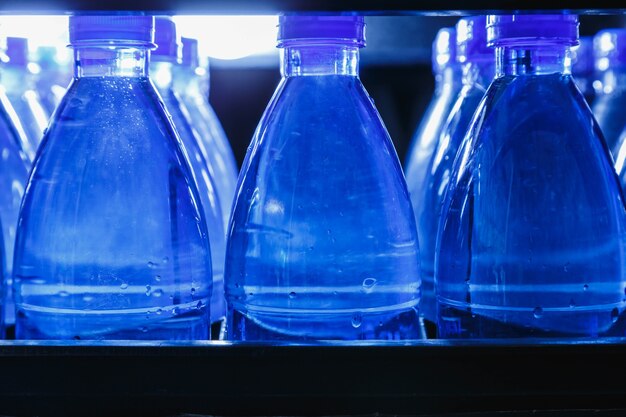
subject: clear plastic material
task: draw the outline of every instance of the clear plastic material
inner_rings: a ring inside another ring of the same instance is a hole
[[[48,124],[49,114],[42,106],[35,82],[35,75],[27,59],[28,53],[28,47],[27,40],[23,38],[7,38],[8,47],[7,54],[10,60],[2,66],[2,84],[26,134],[28,141],[21,146],[32,162],[37,148]]]
[[[225,277],[228,306],[227,337],[232,340],[280,340],[294,342],[310,340],[368,340],[413,339],[422,337],[418,306],[420,296],[418,262],[419,251],[413,213],[401,168],[390,138],[371,100],[358,77],[358,48],[347,42],[294,41],[283,39],[282,79],[259,124],[243,166],[229,233]]]
[[[174,69],[174,87],[189,116],[190,121],[199,137],[203,153],[207,160],[208,166],[212,168],[212,176],[215,181],[224,220],[224,230],[228,225],[237,182],[238,168],[228,139],[215,113],[208,100],[208,74],[204,68],[179,65]]]
[[[609,148],[613,156],[617,157],[621,144],[619,140],[622,131],[626,126],[626,79],[626,29],[608,29],[598,33],[594,38],[594,48],[597,77],[595,92],[596,96],[593,103],[592,110]]]
[[[577,38],[558,37],[561,16],[540,25],[555,33],[542,37],[529,35],[510,45],[502,38],[497,45],[497,75],[480,104],[454,163],[439,230],[436,264],[436,288],[439,306],[439,336],[449,338],[546,337],[587,337],[624,335],[625,250],[626,222],[623,198],[600,130],[570,73],[569,48]]]
[[[0,167],[0,215],[3,245],[3,250],[0,254],[2,267],[0,284],[4,289],[0,288],[0,294],[3,294],[2,312],[0,313],[6,320],[7,324],[14,324],[15,310],[13,301],[12,284],[13,256],[20,206],[25,189],[31,164],[29,158],[24,150],[23,145],[29,145],[16,113],[0,85],[0,147],[2,163]],[[0,77],[4,77],[4,73],[0,73]]]
[[[593,37],[587,36],[579,38],[579,44],[571,49],[572,55],[572,59],[571,70],[576,84],[583,94],[588,104],[592,106],[596,93],[594,87],[594,83],[596,80],[596,75],[593,50]]]
[[[449,98],[451,103],[444,114],[438,115],[443,119],[434,139],[434,146],[428,157],[419,161],[424,174],[421,183],[416,183],[416,172],[411,170],[407,171],[407,180],[415,214],[420,245],[420,264],[422,275],[422,289],[421,310],[427,322],[436,323],[436,302],[434,294],[434,263],[437,228],[443,202],[443,195],[447,185],[452,164],[470,121],[494,74],[494,60],[492,51],[482,51],[463,56],[464,64],[458,64],[462,69],[461,80],[457,81],[460,86],[453,97]],[[483,35],[479,38],[484,40],[484,28],[480,28]],[[485,24],[483,16],[481,23]],[[448,89],[452,90],[452,84]]]
[[[17,313],[16,337],[22,339],[206,339],[209,335],[209,302],[212,287],[209,239],[197,189],[179,139],[147,74],[148,44],[136,42],[119,46],[112,41],[75,46],[75,77],[55,114],[36,159],[21,213],[15,257],[15,282]]]
[[[177,93],[173,90],[173,81],[172,62],[151,62],[151,77],[155,84],[175,127],[179,134],[190,164],[199,192],[201,205],[204,212],[210,239],[213,273],[213,292],[211,302],[211,322],[217,322],[224,319],[226,308],[223,286],[226,235],[224,223],[224,217],[221,211],[220,196],[213,172],[209,171],[209,165],[205,156],[206,150],[202,150],[200,137],[195,126],[191,124],[190,114]]]

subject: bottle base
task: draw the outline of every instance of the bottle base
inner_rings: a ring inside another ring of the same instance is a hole
[[[309,311],[305,314],[265,313],[235,310],[230,311],[230,320],[228,321],[227,336],[228,340],[265,341],[283,341],[304,342],[320,340],[412,340],[423,339],[425,335],[417,308],[410,308],[403,311],[336,313],[315,314]]]
[[[577,312],[575,308],[550,310],[528,309],[512,311],[499,311],[496,317],[492,311],[486,313],[478,309],[462,308],[440,305],[440,311],[437,329],[439,338],[455,338],[470,339],[493,338],[552,338],[619,337],[626,336],[626,313],[613,309],[585,309],[581,308]],[[520,315],[528,316],[520,325]]]
[[[129,313],[122,310],[115,312],[110,311],[104,312],[95,310],[78,312],[74,311],[54,309],[29,308],[25,306],[18,306],[16,317],[15,339],[52,340],[208,340],[210,335],[210,323],[206,307],[198,308],[195,303],[191,305],[178,305]]]

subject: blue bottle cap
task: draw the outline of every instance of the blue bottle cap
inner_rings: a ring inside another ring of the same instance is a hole
[[[181,59],[181,46],[180,37],[177,32],[176,25],[170,16],[157,16],[155,19],[155,42],[157,46],[156,50],[152,51],[151,57],[153,61],[180,63]]]
[[[154,18],[151,16],[135,15],[75,15],[69,17],[69,36],[71,44],[78,44],[83,42],[94,43],[96,40],[98,43],[114,41],[124,41],[132,43],[146,44],[147,43],[152,44],[154,40]]]
[[[473,16],[471,17],[461,18],[457,23],[456,27],[457,45],[457,60],[462,63],[474,61],[494,61],[494,51],[487,46],[486,31],[486,16]]]
[[[539,42],[574,46],[578,44],[578,30],[579,24],[577,15],[553,14],[521,14],[519,15],[490,15],[487,19],[487,26],[488,42],[490,46],[509,45],[534,45]]]
[[[282,15],[279,17],[278,32],[278,46],[282,47],[291,41],[313,40],[322,41],[326,43],[332,43],[351,44],[358,47],[365,47],[365,24],[363,16],[321,16],[299,15]]]
[[[587,75],[594,72],[594,61],[593,38],[594,37],[587,36],[579,38],[579,45],[572,48],[572,73],[575,75]]]
[[[446,68],[452,65],[456,62],[456,30],[453,28],[448,28],[446,27],[439,30],[432,44],[432,67],[434,73],[441,73]]]
[[[599,71],[604,71],[610,68],[622,68],[626,67],[626,29],[615,29],[606,29],[599,32],[594,36],[594,44],[595,66]]]
[[[29,61],[28,57],[29,53],[28,45],[28,41],[26,38],[16,37],[6,37],[6,54],[9,60],[8,64],[22,67],[26,67]]]
[[[195,39],[184,37],[181,38],[182,48],[182,65],[186,67],[195,68],[199,67],[198,45],[198,41]]]

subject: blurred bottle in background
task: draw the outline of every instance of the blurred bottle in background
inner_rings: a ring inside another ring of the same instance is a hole
[[[453,167],[439,230],[436,289],[439,306],[439,335],[445,338],[582,337],[624,335],[624,321],[621,317],[624,310],[626,213],[612,162],[597,124],[583,96],[575,85],[570,69],[570,49],[578,41],[578,17],[574,15],[490,15],[487,23],[489,43],[497,49],[496,77],[478,108]]]
[[[436,301],[434,295],[434,268],[437,231],[446,188],[450,180],[450,174],[454,160],[472,117],[494,75],[495,59],[493,50],[487,47],[485,23],[486,16],[473,16],[460,19],[456,27],[456,39],[457,59],[462,69],[462,88],[453,100],[453,105],[443,124],[434,151],[428,160],[424,162],[427,168],[423,184],[411,194],[413,205],[415,211],[420,244],[421,267],[423,287],[422,306],[427,322],[436,323]]]
[[[232,340],[369,340],[414,339],[424,336],[419,318],[420,281],[418,263],[419,252],[413,212],[399,161],[390,138],[373,103],[359,79],[359,49],[365,45],[363,16],[280,16],[278,44],[282,48],[281,73],[283,77],[259,124],[243,165],[229,235],[225,278],[228,304],[227,337]]]
[[[1,83],[26,135],[27,141],[20,145],[31,161],[34,159],[36,150],[42,138],[44,129],[47,127],[49,116],[40,103],[40,99],[35,87],[35,78],[39,69],[36,65],[29,62],[29,53],[28,42],[27,38],[7,37],[6,42],[6,54],[8,59],[3,65]]]
[[[43,139],[23,203],[16,246],[15,267],[16,337],[20,339],[191,340],[209,338],[209,302],[211,294],[211,264],[208,234],[197,188],[177,135],[158,95],[148,77],[149,49],[154,47],[154,18],[147,16],[81,16],[70,16],[70,42],[74,49],[76,76],[62,100]]]
[[[416,131],[409,149],[405,166],[405,175],[417,222],[419,220],[417,213],[421,212],[423,189],[429,176],[430,161],[445,122],[454,104],[463,84],[461,80],[462,71],[456,56],[456,29],[446,27],[439,30],[432,44],[432,66],[435,83],[435,88],[433,96]],[[422,295],[420,303],[420,311],[425,319],[426,330],[429,337],[433,337],[436,333],[434,326],[436,318],[433,281],[432,274],[425,274],[422,267]],[[424,266],[423,259],[420,265]],[[428,238],[424,236],[421,240]]]
[[[72,67],[71,62],[65,62],[61,57],[56,46],[39,46],[36,51],[35,60],[40,69],[36,82],[36,87],[45,110],[51,115],[59,104],[72,78]]]
[[[435,83],[435,87],[433,96],[416,131],[407,155],[405,172],[408,188],[411,195],[420,191],[428,170],[428,162],[435,149],[442,128],[462,86],[461,76],[462,72],[461,67],[457,60],[456,53],[456,32],[454,28],[442,28],[438,32],[432,46],[432,66]]]
[[[219,333],[225,316],[226,306],[223,291],[223,279],[225,256],[226,235],[223,216],[220,203],[221,195],[215,179],[218,174],[216,167],[211,165],[196,125],[192,125],[189,111],[184,105],[179,95],[174,88],[174,67],[180,63],[181,52],[180,38],[175,23],[170,17],[158,16],[155,20],[155,42],[158,48],[151,53],[150,76],[160,95],[167,111],[171,116],[174,126],[178,132],[200,194],[200,205],[204,211],[211,247],[213,282],[213,290],[211,302],[211,320],[214,325],[214,334]]]
[[[602,131],[608,147],[615,158],[619,150],[619,137],[626,124],[626,29],[606,29],[599,32],[594,36],[594,45],[595,65],[598,79],[595,90],[596,96],[592,107],[593,113]]]
[[[0,149],[2,156],[2,164],[0,164],[0,219],[2,230],[3,245],[2,262],[2,272],[4,288],[3,315],[7,324],[12,325],[15,320],[15,308],[13,300],[12,287],[13,257],[17,226],[20,206],[31,166],[32,149],[19,119],[13,107],[6,94],[6,90],[4,86],[6,65],[0,65]],[[6,63],[10,59],[5,55],[6,45],[1,45],[0,50],[0,61]]]
[[[572,59],[571,70],[575,83],[583,94],[588,104],[591,106],[595,98],[594,82],[596,81],[596,76],[593,43],[593,37],[589,36],[585,36],[579,38],[579,44],[571,49],[571,55]]]
[[[182,62],[174,67],[174,89],[186,110],[189,116],[189,120],[199,137],[201,148],[207,160],[207,164],[213,168],[213,179],[215,180],[224,221],[224,229],[226,230],[230,216],[231,208],[237,182],[238,168],[228,139],[215,113],[208,100],[209,88],[209,79],[208,64],[204,67],[200,65],[197,40],[183,37],[182,42]]]

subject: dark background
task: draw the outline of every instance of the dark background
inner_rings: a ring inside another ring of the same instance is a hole
[[[399,158],[403,162],[412,136],[433,93],[434,83],[430,64],[431,44],[438,29],[445,26],[453,26],[459,18],[452,16],[367,16],[367,47],[361,51],[360,76],[365,87],[372,97],[394,142]],[[266,60],[262,63],[246,60],[234,61],[227,63],[211,62],[211,83],[210,100],[228,136],[236,158],[240,165],[258,122],[280,79],[277,54],[275,59]],[[580,36],[592,36],[603,28],[624,27],[626,22],[623,15],[606,14],[602,15],[584,15],[580,17]]]

